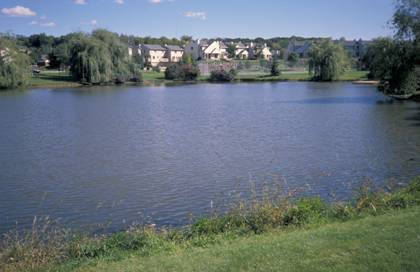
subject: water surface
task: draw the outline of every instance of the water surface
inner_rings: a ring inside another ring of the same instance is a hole
[[[240,84],[210,84],[167,87],[108,87],[7,92],[0,93],[0,233],[16,226],[29,227],[34,216],[49,215],[67,226],[84,228],[91,225],[109,223],[110,229],[120,229],[134,221],[149,219],[159,224],[172,225],[186,224],[190,213],[197,215],[208,211],[211,201],[216,202],[243,184],[255,183],[259,186],[266,181],[283,179],[289,189],[305,187],[308,193],[344,199],[351,195],[355,186],[367,178],[380,185],[391,178],[405,182],[420,173],[420,104],[412,102],[393,102],[370,86],[355,85],[348,83],[294,83]]]

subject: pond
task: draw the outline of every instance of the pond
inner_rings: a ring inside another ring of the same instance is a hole
[[[145,87],[104,87],[65,89],[43,89],[0,92],[0,233],[15,228],[30,228],[34,216],[49,216],[65,226],[85,229],[105,224],[108,230],[122,229],[135,222],[153,222],[159,225],[179,226],[189,222],[190,215],[202,215],[234,192],[242,191],[248,197],[247,188],[281,181],[284,189],[306,188],[304,193],[321,196],[327,199],[348,199],[353,195],[355,188],[367,179],[381,186],[390,181],[406,182],[420,173],[420,103],[394,101],[377,92],[374,86],[345,83],[320,83],[284,82],[256,84],[210,84]]]

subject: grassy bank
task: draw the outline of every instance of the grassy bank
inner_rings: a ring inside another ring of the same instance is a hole
[[[396,268],[392,265],[405,265],[408,269],[418,268],[419,263],[412,258],[420,253],[418,246],[420,230],[417,226],[420,222],[420,177],[414,180],[406,187],[391,192],[364,187],[359,190],[353,201],[344,203],[326,203],[319,198],[292,199],[289,194],[265,194],[262,198],[239,202],[227,212],[196,220],[191,226],[181,229],[158,230],[151,226],[136,227],[124,232],[108,235],[92,236],[84,234],[77,235],[60,228],[50,228],[42,225],[23,235],[11,233],[2,240],[0,248],[0,271],[32,270],[37,271],[116,271],[137,271],[136,267],[143,267],[145,271],[222,270],[272,270],[280,264],[291,270],[295,267],[322,270],[327,262],[331,271],[336,267],[378,270],[382,267]],[[406,247],[407,256],[398,252]]]
[[[79,267],[75,271],[222,271],[388,271],[420,271],[420,261],[418,257],[420,253],[420,208],[416,207],[402,211],[395,211],[376,217],[370,216],[364,219],[354,220],[343,223],[332,223],[318,228],[297,230],[286,232],[273,231],[260,235],[231,240],[226,240],[214,245],[205,248],[179,249],[170,254],[160,254],[148,257],[126,254],[126,259],[118,261],[98,260],[90,264]]]
[[[37,88],[48,88],[71,87],[77,87],[82,85],[78,82],[74,81],[70,74],[67,72],[61,72],[54,70],[46,70],[37,75],[31,77],[28,83],[28,87]],[[239,74],[237,77],[236,82],[264,82],[287,81],[311,81],[311,76],[306,72],[284,72],[279,76],[271,76],[267,74]],[[152,84],[169,83],[172,81],[165,80],[164,73],[160,72],[143,72],[143,78],[144,84]],[[346,71],[339,79],[339,81],[362,81],[367,80],[367,72],[363,71]],[[206,82],[209,80],[209,76],[200,76],[197,80],[197,82]]]

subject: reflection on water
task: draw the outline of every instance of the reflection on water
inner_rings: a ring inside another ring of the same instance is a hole
[[[111,222],[110,227],[116,229],[137,220],[148,218],[159,224],[185,224],[190,213],[201,214],[209,209],[211,201],[216,202],[228,196],[234,191],[247,189],[251,180],[258,187],[280,179],[285,182],[285,189],[305,188],[308,193],[329,197],[348,198],[356,185],[368,178],[379,184],[390,178],[405,181],[420,173],[420,105],[413,102],[395,102],[375,91],[374,87],[339,83],[270,83],[266,84],[212,84],[177,86],[137,87],[104,87],[8,92],[0,92],[0,233],[9,229],[17,222],[23,227],[29,226],[34,215],[49,215],[72,227]]]

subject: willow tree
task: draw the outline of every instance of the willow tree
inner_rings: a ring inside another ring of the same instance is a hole
[[[328,81],[337,80],[339,76],[343,73],[348,65],[348,56],[344,48],[340,45],[331,41],[330,39],[325,39],[318,43],[314,44],[309,53],[309,70],[313,75],[313,79],[321,81]]]
[[[128,50],[126,46],[122,44],[117,35],[106,30],[96,30],[90,35],[82,35],[72,41],[71,58],[71,72],[74,77],[82,82],[92,84],[115,82],[120,83],[135,78],[137,82],[141,77],[139,64],[138,66],[128,57]]]
[[[29,58],[26,54],[19,51],[16,47],[15,43],[10,39],[6,37],[1,37],[0,40],[0,89],[12,88],[16,88],[25,85],[30,75],[30,63]]]

